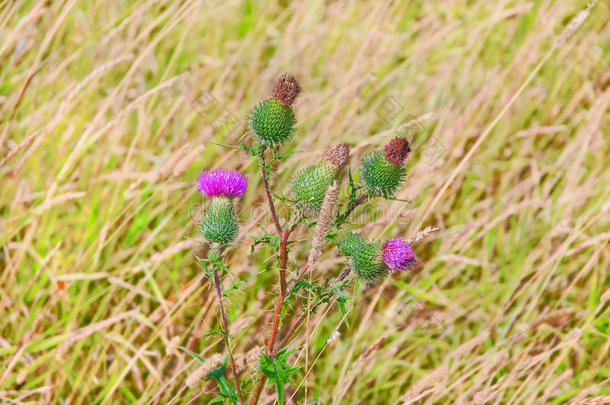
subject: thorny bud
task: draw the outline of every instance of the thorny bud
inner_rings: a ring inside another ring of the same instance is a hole
[[[416,264],[417,260],[410,245],[406,242],[400,239],[395,239],[389,240],[383,243],[379,242],[368,242],[358,234],[350,233],[343,238],[339,244],[339,253],[350,258],[350,262],[355,275],[360,279],[373,284],[381,281],[389,274],[389,270],[405,270],[413,268]]]
[[[311,166],[297,173],[292,180],[291,187],[294,196],[299,206],[306,211],[318,212],[320,209],[328,188],[337,178],[342,168],[346,165],[349,158],[349,148],[344,143],[327,150],[324,155],[325,159],[321,162]]]
[[[370,196],[380,196],[386,198],[393,198],[406,177],[406,170],[404,166],[404,162],[410,151],[410,147],[407,140],[403,138],[396,138],[388,143],[384,148],[383,153],[378,151],[372,153],[362,159],[359,171]]]
[[[273,97],[262,101],[255,106],[250,112],[248,122],[249,130],[256,138],[261,143],[268,146],[273,146],[282,144],[290,139],[295,130],[296,118],[295,114],[291,106],[300,91],[300,86],[294,77],[289,75],[282,75],[275,84],[272,91]]]
[[[343,238],[339,243],[338,248],[339,246],[339,254],[343,256],[350,257],[355,251],[357,249],[361,246],[366,243],[360,235],[356,233],[352,232],[343,237]]]
[[[225,197],[215,197],[212,201],[200,225],[200,231],[205,239],[212,243],[217,243],[226,245],[232,243],[237,235],[238,231],[238,226],[233,206],[231,200]]]
[[[282,144],[290,139],[295,129],[296,119],[294,112],[291,107],[282,103],[273,97],[262,101],[254,107],[250,113],[248,123],[250,132],[263,144],[270,146]]]
[[[382,260],[381,257],[381,243],[377,242],[369,243],[366,242],[355,249],[351,256],[352,269],[358,278],[365,281],[370,284],[380,283],[388,274],[388,268]]]

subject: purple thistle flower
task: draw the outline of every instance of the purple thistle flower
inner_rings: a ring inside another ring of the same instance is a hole
[[[209,169],[202,172],[198,180],[198,187],[200,192],[210,197],[222,196],[232,198],[242,197],[246,190],[248,182],[246,177],[243,174],[236,170],[220,169]]]
[[[392,240],[385,241],[381,250],[383,262],[392,270],[405,270],[410,269],[418,262],[410,245],[401,239],[392,239]]]

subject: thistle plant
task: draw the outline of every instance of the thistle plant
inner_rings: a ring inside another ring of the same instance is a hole
[[[246,177],[236,170],[208,169],[203,171],[198,180],[199,192],[211,200],[198,228],[209,247],[208,257],[198,260],[215,289],[221,316],[221,330],[227,354],[224,362],[212,368],[207,364],[203,377],[217,382],[219,396],[216,401],[225,400],[235,404],[245,404],[244,392],[250,395],[249,405],[256,405],[266,381],[274,385],[278,403],[285,404],[285,385],[291,383],[293,375],[301,373],[301,368],[288,364],[294,351],[288,348],[288,342],[301,329],[303,322],[321,306],[331,307],[335,303],[346,318],[348,314],[346,304],[351,286],[360,283],[370,287],[380,283],[395,272],[409,270],[418,264],[410,242],[399,238],[383,241],[371,240],[352,229],[342,229],[352,226],[349,215],[365,202],[378,198],[394,199],[406,179],[406,161],[411,149],[408,141],[402,137],[391,140],[380,149],[369,153],[360,162],[356,178],[352,177],[349,146],[344,143],[329,147],[314,164],[296,171],[284,195],[279,191],[272,191],[269,174],[290,156],[281,150],[295,133],[296,116],[292,107],[301,87],[293,76],[283,75],[274,84],[271,96],[258,103],[249,113],[248,128],[249,142],[243,142],[239,147],[255,157],[259,166],[273,233],[262,223],[260,233],[251,235],[253,255],[274,252],[278,273],[278,285],[274,312],[265,347],[259,351],[258,367],[240,382],[245,367],[236,367],[229,334],[229,323],[223,300],[233,291],[244,287],[244,282],[231,272],[223,260],[239,242],[239,222],[233,200],[244,196],[248,183]],[[346,261],[334,274],[316,274],[316,263],[327,245]],[[289,260],[288,249],[300,249],[291,236],[295,231],[307,236],[309,227],[313,229],[311,236],[297,238],[309,253],[302,263],[298,253],[294,262]],[[289,216],[281,218],[276,207],[280,204],[287,209]],[[288,270],[294,270],[292,279],[288,280]],[[223,289],[223,283],[232,283],[229,289]],[[232,382],[224,377],[230,370]],[[203,361],[195,352],[189,352],[198,360]],[[347,195],[347,201],[341,201],[339,195]],[[359,288],[351,288],[352,294],[358,294]]]

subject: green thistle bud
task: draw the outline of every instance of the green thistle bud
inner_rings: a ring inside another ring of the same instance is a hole
[[[293,178],[291,187],[295,198],[299,206],[304,209],[308,209],[314,211],[319,211],[325,196],[328,187],[337,179],[338,169],[325,161],[309,167],[301,171]]]
[[[250,132],[262,143],[269,146],[281,144],[289,140],[293,133],[296,122],[296,118],[294,112],[290,106],[285,104],[275,98],[271,98],[258,103],[250,113],[248,122]]]
[[[224,244],[228,244],[233,242],[238,232],[238,226],[233,206],[231,200],[225,197],[214,197],[200,225],[200,231],[204,238],[210,242]]]
[[[291,188],[297,202],[302,209],[309,210],[316,212],[320,209],[328,188],[337,178],[339,173],[347,164],[349,160],[349,147],[345,144],[340,144],[331,148],[324,153],[324,161],[309,167],[296,174],[292,181]]]
[[[357,277],[371,284],[379,282],[385,278],[388,273],[388,268],[382,260],[381,253],[381,243],[377,242],[372,243],[364,243],[355,249],[351,256],[352,268]]]
[[[402,165],[397,165],[388,161],[382,153],[378,151],[370,154],[362,159],[359,171],[362,179],[370,196],[380,196],[386,198],[392,198],[398,190],[406,176],[406,168]]]
[[[366,244],[363,238],[357,233],[351,232],[343,237],[343,238],[339,243],[338,248],[339,246],[339,254],[347,257],[351,257],[357,249]]]
[[[383,147],[383,152],[377,151],[363,158],[361,164],[359,171],[362,179],[370,196],[380,196],[386,198],[393,198],[406,177],[406,171],[404,164],[411,150],[409,143],[405,138],[395,138]]]

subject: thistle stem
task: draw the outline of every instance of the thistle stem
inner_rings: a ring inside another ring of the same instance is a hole
[[[369,198],[368,194],[364,194],[352,203],[348,209],[343,217],[343,220],[347,219],[347,218],[357,207],[363,203]]]
[[[230,362],[231,364],[232,372],[240,404],[243,405],[244,403],[239,380],[237,373],[230,343],[228,322],[225,311],[223,301],[223,293],[221,284],[219,278],[218,273],[218,269],[214,268],[213,272],[214,278],[214,284],[219,305],[223,324],[223,334],[229,357]]]
[[[350,266],[348,266],[339,277],[337,280],[337,281],[341,281],[340,282],[345,280],[352,270]]]
[[[288,242],[290,235],[296,224],[284,230],[280,224],[272,197],[267,176],[266,165],[263,153],[259,154],[259,164],[261,168],[262,176],[267,199],[276,229],[280,237],[279,253],[280,257],[279,275],[280,281],[280,292],[277,299],[274,317],[272,323],[272,328],[267,343],[267,354],[271,357],[275,356],[274,349],[275,341],[277,336],[282,310],[283,304],[288,292],[286,280],[287,256]],[[255,405],[259,398],[266,379],[266,375],[261,375],[249,405]]]
[[[259,164],[261,168],[262,176],[263,181],[268,202],[272,216],[277,232],[281,235],[283,230],[278,218],[274,203],[272,197],[267,176],[267,172],[265,159],[263,152],[259,156]]]

